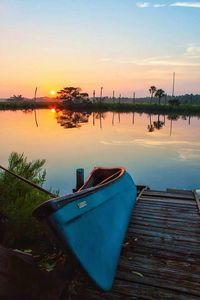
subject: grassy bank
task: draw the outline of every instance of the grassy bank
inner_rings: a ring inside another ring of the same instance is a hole
[[[6,172],[0,170],[0,230],[1,234],[0,239],[1,244],[7,247],[18,247],[16,248],[30,247],[39,241],[44,239],[44,234],[43,229],[36,219],[32,217],[32,213],[35,207],[51,197],[36,189],[31,186]],[[46,176],[46,172],[43,168],[45,160],[36,160],[29,163],[24,155],[13,152],[10,156],[8,169],[18,175],[22,176],[41,187],[45,181]]]
[[[134,103],[136,104],[128,103],[97,103],[93,104],[89,104],[73,105],[70,107],[75,110],[84,109],[100,112],[98,111],[109,111],[124,112],[128,112],[153,113],[157,114],[161,113],[165,114],[175,114],[173,113],[182,114],[189,114],[200,115],[200,105],[182,105],[174,107],[167,105],[150,104],[144,103]]]
[[[52,105],[57,106],[58,104],[57,102],[50,104],[52,103],[44,102],[37,102],[25,101],[22,101],[18,102],[0,102],[0,110],[20,110],[37,109],[44,109],[48,108]]]
[[[17,110],[40,109],[46,109],[54,107],[60,109],[68,108],[72,110],[81,111],[85,110],[90,111],[106,111],[129,112],[137,112],[152,113],[175,114],[173,113],[182,114],[187,114],[200,115],[200,105],[188,104],[182,104],[178,106],[163,105],[142,103],[90,103],[92,102],[84,103],[80,103],[68,105],[60,102],[51,102],[53,103],[45,102],[28,102],[23,101],[19,102],[0,102],[0,110]]]

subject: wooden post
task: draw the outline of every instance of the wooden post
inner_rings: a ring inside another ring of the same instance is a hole
[[[171,117],[170,126],[170,137],[172,134],[172,119]]]
[[[83,186],[84,182],[84,169],[82,168],[80,168],[76,170],[76,190],[78,190]]]
[[[103,87],[101,87],[100,92],[100,102],[102,102],[103,89]]]
[[[38,123],[37,118],[36,107],[34,110],[34,115],[35,119],[36,127],[38,127]],[[36,103],[37,96],[37,92],[38,88],[36,86],[34,94],[34,100]]]
[[[99,117],[100,123],[100,129],[102,129],[102,114],[101,111],[99,116],[100,118]]]
[[[113,111],[112,124],[114,127],[114,119],[115,113]]]
[[[95,113],[93,111],[92,115],[93,113],[93,127],[95,124]]]
[[[34,100],[36,103],[37,93],[37,88],[38,90],[37,86],[35,89],[34,96]]]
[[[133,96],[132,103],[135,104],[135,93],[134,91]]]
[[[119,104],[121,104],[121,93],[119,96]]]
[[[173,79],[172,92],[172,97],[174,97],[175,87],[175,71],[173,74]]]
[[[113,104],[115,101],[115,91],[113,89]]]
[[[135,118],[135,112],[133,112],[133,117],[132,122],[134,126]]]
[[[200,201],[197,193],[195,189],[193,192],[197,205],[199,214],[200,214]]]
[[[120,116],[120,112],[119,111],[118,116],[119,124],[121,120]]]
[[[95,89],[93,92],[93,104],[95,101]]]

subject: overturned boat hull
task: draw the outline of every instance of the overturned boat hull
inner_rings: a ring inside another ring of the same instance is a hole
[[[100,288],[106,291],[111,289],[119,260],[121,250],[134,204],[136,201],[136,187],[130,175],[122,168],[109,169],[97,168],[91,173],[89,178],[81,189],[74,194],[50,200],[44,203],[35,210],[34,214],[38,219],[45,218],[49,225],[53,230],[58,238],[69,248],[87,273]]]

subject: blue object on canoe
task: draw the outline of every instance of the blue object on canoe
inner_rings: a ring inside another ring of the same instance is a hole
[[[71,251],[74,254],[81,265],[93,281],[103,290],[107,291],[111,289],[119,260],[121,250],[124,240],[132,210],[135,203],[137,194],[136,187],[131,177],[124,168],[95,168],[84,185],[78,191],[73,194],[49,200],[45,202],[36,209],[33,214],[39,219],[45,219],[56,235]]]

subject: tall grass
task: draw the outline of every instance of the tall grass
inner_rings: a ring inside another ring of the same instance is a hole
[[[108,111],[129,112],[133,112],[156,113],[178,113],[189,114],[200,115],[200,104],[181,104],[177,106],[173,106],[168,104],[162,104],[138,103],[140,102],[132,103],[128,103],[124,102],[118,103],[105,102],[101,102],[91,103],[93,102],[73,103],[69,104],[69,103],[56,102],[52,103],[46,102],[39,102],[22,101],[18,102],[0,102],[0,110],[14,110],[43,109],[47,109],[53,106],[57,108],[62,109],[68,108],[72,110],[76,110],[81,111],[81,110],[94,111]]]
[[[16,247],[21,248],[26,247],[30,247],[44,237],[44,233],[42,228],[38,222],[32,217],[32,213],[35,208],[45,200],[49,199],[49,196],[43,193],[5,172],[0,172],[0,212],[7,220],[3,236],[1,243],[8,247]],[[46,172],[43,168],[46,160],[37,160],[28,162],[24,154],[19,154],[14,152],[10,154],[8,170],[9,170],[29,180],[38,185],[42,186],[45,181],[46,176]]]

